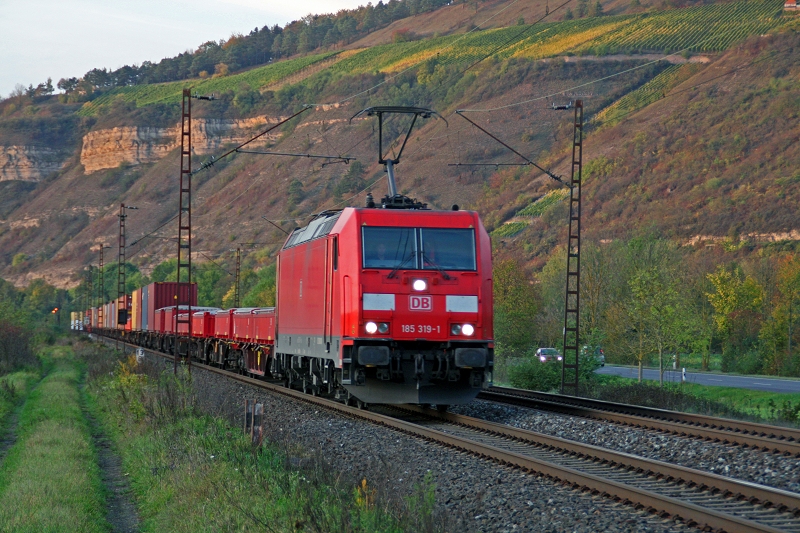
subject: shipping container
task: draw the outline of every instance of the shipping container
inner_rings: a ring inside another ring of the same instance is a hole
[[[140,289],[141,293],[141,308],[140,312],[141,318],[141,331],[154,331],[153,315],[148,315],[148,305],[149,293],[146,286]]]
[[[159,331],[166,333],[175,333],[176,319],[176,306],[171,306],[156,311],[157,315],[156,321],[160,326]],[[178,324],[178,332],[183,335],[187,334],[189,330],[189,324],[184,323]],[[185,321],[188,317],[187,306],[180,306],[180,318]],[[196,308],[192,307],[192,314],[196,311],[214,311],[218,308],[202,307]]]
[[[142,289],[138,288],[133,291],[131,297],[131,329],[134,331],[142,331],[142,323],[141,319],[142,315],[141,308],[141,303]]]
[[[268,308],[257,308],[252,311],[252,320],[253,325],[254,337],[255,342],[271,344],[274,342],[275,328],[275,307]]]
[[[232,334],[234,339],[244,341],[249,341],[254,338],[254,332],[252,329],[252,320],[251,320],[253,308],[238,308],[234,309],[232,314],[233,328]]]
[[[176,282],[154,282],[145,287],[142,291],[146,292],[146,297],[143,293],[143,322],[146,314],[146,322],[145,329],[150,330],[156,329],[151,326],[154,322],[155,311],[164,308],[174,306],[178,298],[178,292],[179,284]],[[189,291],[190,299],[189,305],[195,307],[197,303],[197,287],[196,283],[192,283],[188,288],[186,284],[180,284],[180,288],[184,293],[181,299],[182,303],[186,301],[186,291]]]
[[[177,330],[179,334],[184,335],[188,335],[191,322],[188,322],[189,311],[181,306],[178,317],[182,322],[177,324]],[[174,321],[174,307],[171,311],[171,315]]]
[[[125,303],[127,311],[127,319],[125,325],[125,331],[132,331],[132,311],[131,313],[132,305],[132,295],[125,295]]]
[[[218,338],[227,339],[233,339],[233,333],[232,328],[233,324],[232,315],[234,309],[228,309],[226,310],[220,310],[215,312],[214,321],[214,336]]]
[[[193,311],[192,330],[192,335],[196,337],[210,338],[214,336],[214,321],[215,313],[221,309],[215,308],[211,308],[199,311]]]
[[[153,320],[153,331],[160,333],[165,333],[165,318],[167,310],[162,308],[154,311]]]

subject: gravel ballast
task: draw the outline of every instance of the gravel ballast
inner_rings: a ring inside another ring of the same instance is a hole
[[[292,463],[302,468],[305,461],[320,461],[323,467],[340,473],[354,485],[364,478],[385,497],[401,499],[413,493],[428,475],[435,488],[437,505],[436,514],[443,531],[510,532],[522,531],[587,533],[592,532],[650,532],[695,531],[680,523],[662,519],[608,499],[570,489],[539,476],[478,459],[467,454],[423,441],[364,421],[351,418],[231,380],[204,370],[198,365],[193,368],[193,380],[200,407],[210,414],[224,417],[241,426],[244,399],[255,400],[264,404],[266,437],[286,447],[296,458]]]
[[[800,458],[705,441],[695,438],[679,437],[649,429],[635,428],[613,423],[591,420],[480,400],[476,400],[470,404],[452,407],[452,412],[541,433],[666,462],[795,492],[800,492]]]

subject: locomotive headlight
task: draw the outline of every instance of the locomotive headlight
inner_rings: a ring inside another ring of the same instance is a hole
[[[367,322],[365,325],[365,329],[367,333],[372,334],[376,333],[378,330],[378,325],[374,322]]]
[[[453,324],[451,327],[451,334],[454,335],[460,335],[462,330],[461,325],[457,324]]]
[[[379,323],[378,326],[378,332],[382,334],[386,334],[388,332],[389,328],[389,324],[387,323]]]
[[[461,327],[461,331],[464,335],[469,336],[473,335],[475,330],[474,331],[474,327],[470,324],[465,324]]]
[[[427,284],[425,280],[421,279],[417,279],[413,281],[413,289],[417,291],[423,291],[427,289]]]

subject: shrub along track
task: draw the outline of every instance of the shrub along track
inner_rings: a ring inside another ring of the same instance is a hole
[[[505,465],[541,474],[565,485],[604,496],[665,517],[671,517],[697,527],[718,531],[737,532],[761,531],[765,532],[800,531],[800,495],[794,493],[670,464],[467,417],[420,408],[375,406],[375,411],[362,410],[329,400],[311,396],[273,384],[201,364],[202,369],[263,389],[383,426]],[[149,353],[171,359],[170,355],[145,350]]]
[[[494,387],[479,394],[479,399],[553,412],[575,417],[580,417],[638,428],[660,431],[684,437],[691,437],[709,441],[741,446],[800,457],[800,429],[775,426],[744,421],[739,421],[708,416],[630,405],[584,398],[508,388]]]

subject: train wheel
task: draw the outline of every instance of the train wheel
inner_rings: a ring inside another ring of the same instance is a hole
[[[439,413],[446,413],[450,406],[445,404],[437,404],[437,411],[441,412]]]

